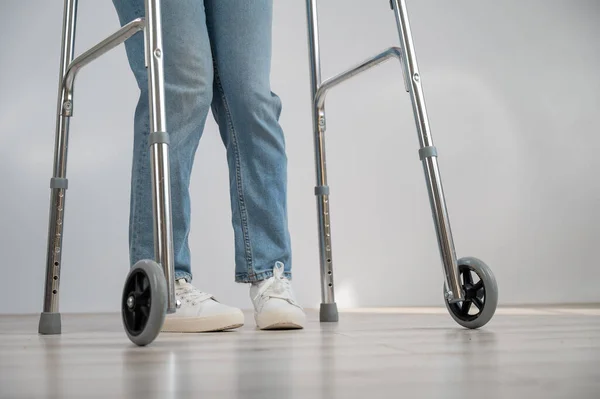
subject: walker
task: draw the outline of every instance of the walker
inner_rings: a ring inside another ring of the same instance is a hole
[[[75,78],[81,68],[122,43],[139,31],[144,32],[150,103],[150,121],[149,150],[151,154],[155,260],[140,260],[130,270],[125,281],[121,302],[123,324],[128,337],[135,345],[144,346],[149,344],[158,336],[167,313],[174,313],[179,305],[176,300],[174,286],[174,252],[172,240],[172,229],[169,160],[169,136],[167,130],[165,113],[161,17],[161,0],[145,0],[145,18],[135,19],[98,44],[73,60],[77,6],[78,0],[65,0],[64,7],[61,63],[60,67],[54,167],[50,184],[51,192],[44,306],[40,318],[38,330],[40,334],[61,334],[61,319],[59,311],[59,291],[66,190],[68,186],[66,175],[69,121],[73,115],[74,99],[73,91]]]
[[[76,17],[78,0],[65,0],[64,7],[53,174],[49,184],[51,189],[44,302],[37,332],[44,335],[61,334],[61,317],[59,311],[59,292],[66,191],[69,185],[66,175],[69,124],[74,105],[74,81],[80,69],[140,31],[144,33],[150,102],[150,132],[148,145],[151,153],[155,258],[138,261],[127,274],[121,297],[121,313],[123,326],[129,339],[138,346],[145,346],[153,342],[159,334],[166,315],[176,312],[180,305],[175,298],[169,163],[169,136],[166,125],[162,49],[161,0],[145,0],[145,17],[133,20],[86,52],[74,58]],[[432,141],[408,19],[405,0],[390,0],[390,5],[395,14],[402,47],[393,47],[328,80],[321,82],[317,12],[317,0],[306,0],[307,8],[313,106],[313,120],[317,185],[315,189],[318,213],[322,303],[320,309],[320,322],[337,322],[339,318],[334,292],[330,212],[325,156],[325,95],[332,88],[358,74],[394,57],[400,60],[403,67],[405,89],[410,93],[420,142],[419,155],[424,168],[444,272],[444,297],[447,308],[455,321],[466,328],[479,328],[492,319],[497,303],[497,284],[493,273],[486,264],[475,258],[456,258],[437,160],[437,151]],[[473,313],[472,304],[478,310]]]
[[[424,168],[438,244],[443,264],[444,278],[444,296],[446,307],[455,321],[463,327],[474,329],[481,327],[491,320],[496,310],[498,294],[497,284],[491,269],[481,260],[471,257],[462,258],[457,261],[437,159],[437,150],[433,143],[429,125],[423,91],[421,85],[422,78],[419,72],[412,37],[405,0],[390,0],[390,7],[394,11],[401,47],[392,47],[321,83],[319,40],[317,12],[317,0],[307,0],[309,47],[311,67],[312,108],[316,167],[316,182],[315,193],[317,200],[322,302],[320,308],[320,322],[337,322],[339,317],[334,292],[333,264],[331,234],[331,218],[327,177],[324,134],[326,129],[325,111],[324,107],[326,94],[332,88],[356,75],[392,58],[396,58],[401,62],[406,92],[410,93],[420,145],[419,156]],[[478,277],[476,281],[473,277],[473,273]]]

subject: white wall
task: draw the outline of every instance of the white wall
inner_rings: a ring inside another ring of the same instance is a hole
[[[600,193],[598,147],[600,92],[599,4],[596,0],[558,1],[408,1],[433,134],[438,150],[458,254],[479,256],[492,266],[499,282],[501,304],[600,301],[597,260]],[[334,265],[340,306],[442,305],[441,267],[422,170],[417,155],[418,144],[408,94],[404,92],[399,66],[391,62],[336,89],[328,97],[328,158],[331,188]],[[0,313],[40,312],[42,305],[50,179],[53,155],[55,111],[63,1],[3,0],[0,6],[0,164],[2,188],[0,199],[0,241],[2,251]],[[71,133],[61,298],[62,312],[117,311],[127,265],[127,231],[133,112],[138,94],[122,46],[85,69],[78,78]],[[284,100],[283,124],[289,148],[289,203],[295,265],[295,288],[302,303],[309,308],[320,303],[312,135],[311,129],[305,7],[303,1],[276,1],[274,35],[273,88]],[[193,178],[193,228],[191,240],[197,284],[225,302],[249,308],[246,286],[233,284],[233,237],[230,221],[226,161],[214,121],[210,120],[199,150]],[[386,0],[320,0],[323,75],[328,77],[398,41],[394,18]],[[119,27],[110,1],[81,0],[76,48],[77,55]]]

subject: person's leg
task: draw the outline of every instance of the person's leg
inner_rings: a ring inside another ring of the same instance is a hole
[[[256,0],[244,2],[217,0],[205,0],[208,32],[210,37],[214,63],[213,112],[218,123],[223,141],[226,147],[230,174],[230,184],[232,219],[235,237],[235,280],[240,283],[254,283],[251,291],[257,312],[275,306],[273,301],[269,302],[269,294],[276,285],[281,283],[289,308],[278,308],[279,319],[274,322],[280,326],[286,324],[300,326],[304,323],[304,315],[293,298],[289,284],[292,266],[291,243],[288,227],[287,202],[287,161],[284,136],[279,120],[281,109],[281,100],[271,90],[270,80],[271,56],[272,0]],[[274,319],[265,324],[257,320],[260,328],[269,327]]]
[[[192,278],[190,250],[188,244],[190,225],[190,201],[189,184],[194,158],[212,101],[213,69],[210,45],[203,2],[196,0],[162,1],[162,12],[165,100],[168,133],[170,137],[169,155],[170,160],[173,236],[177,297],[184,303],[175,315],[169,315],[165,324],[165,330],[190,330],[216,329],[238,324],[241,312],[232,308],[218,307],[217,311],[235,313],[235,322],[218,320],[198,325],[197,318],[208,309],[214,317],[215,310],[209,295],[201,293],[189,284]],[[131,189],[130,230],[130,261],[132,265],[141,259],[154,259],[152,189],[149,138],[149,115],[148,74],[145,64],[145,53],[143,32],[139,32],[125,43],[128,59],[140,90],[140,95],[134,117],[134,146]],[[134,19],[145,15],[144,0],[113,0],[121,25],[125,24]],[[192,319],[173,326],[172,316],[180,316]]]
[[[285,264],[286,276],[291,277],[291,249],[287,220],[287,164],[284,136],[278,120],[281,110],[281,100],[270,90],[271,14],[271,1],[259,0],[240,2],[217,0],[205,0],[208,30],[210,36],[215,68],[213,112],[218,123],[223,141],[226,147],[230,176],[231,205],[235,240],[235,281],[243,283],[256,282],[272,276],[272,270],[275,262],[280,261]]]

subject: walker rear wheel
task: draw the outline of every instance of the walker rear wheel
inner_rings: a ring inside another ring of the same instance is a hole
[[[485,263],[478,259],[474,258],[464,258],[457,261],[461,286],[465,295],[465,300],[457,303],[451,303],[445,298],[446,306],[454,320],[462,326],[470,329],[474,329],[482,327],[490,321],[494,314],[497,306],[498,296],[498,289],[496,280],[491,270]]]
[[[167,289],[163,269],[156,263],[149,260],[141,260],[131,269],[127,277],[122,296],[122,321],[128,337],[133,343],[139,346],[149,345],[158,335],[163,325],[167,309]]]

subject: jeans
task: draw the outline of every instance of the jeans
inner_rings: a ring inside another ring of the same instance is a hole
[[[291,248],[287,214],[287,159],[283,132],[279,122],[282,101],[270,89],[272,0],[233,1],[223,0],[163,0],[162,8],[163,50],[167,127],[170,138],[169,152],[172,201],[173,238],[176,279],[192,280],[191,257],[188,239],[190,230],[190,176],[195,155],[209,111],[214,115],[226,150],[229,171],[230,199],[235,245],[235,282],[247,283],[270,278],[276,261],[285,264],[285,275],[291,279]],[[143,32],[139,32],[125,43],[128,60],[140,90],[140,95],[134,118],[134,144],[131,188],[129,237],[131,266],[141,259],[154,259],[152,189],[150,164],[148,78],[144,60],[145,53]],[[144,0],[113,0],[121,25],[145,15]]]

